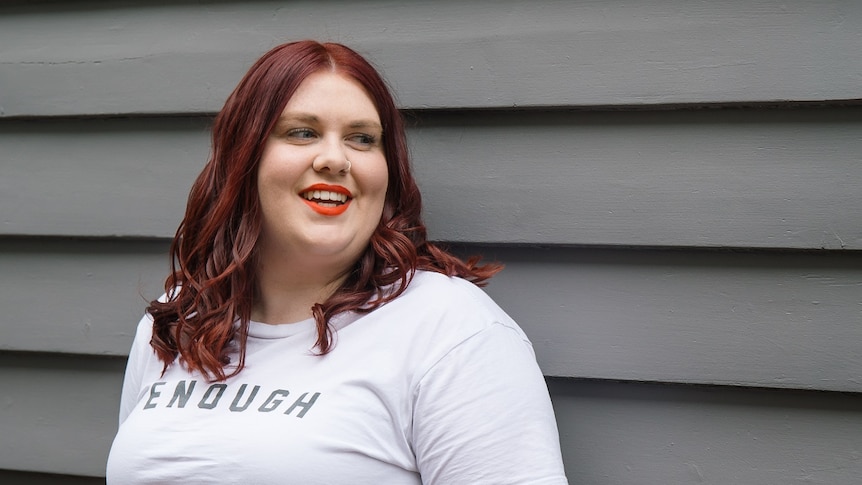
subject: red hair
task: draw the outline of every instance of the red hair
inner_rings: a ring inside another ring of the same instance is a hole
[[[164,283],[168,301],[152,301],[146,310],[154,319],[153,347],[166,369],[178,358],[191,371],[199,371],[210,379],[223,380],[238,373],[244,367],[246,339],[252,306],[258,293],[256,276],[257,244],[262,229],[256,179],[263,146],[284,108],[301,83],[313,73],[325,70],[347,75],[362,85],[375,105],[383,126],[383,141],[389,180],[382,217],[367,247],[346,280],[331,297],[311,308],[317,327],[316,349],[324,355],[333,349],[332,330],[328,323],[332,316],[345,311],[368,312],[398,297],[406,288],[417,268],[464,278],[481,285],[502,268],[499,264],[480,265],[478,256],[463,261],[426,239],[426,229],[421,219],[421,197],[410,168],[403,119],[388,88],[378,72],[358,53],[341,44],[301,41],[277,46],[262,56],[244,76],[214,120],[211,158],[192,186],[184,216],[171,245],[171,272]],[[239,360],[229,375],[224,370],[236,348],[232,342],[238,342]]]

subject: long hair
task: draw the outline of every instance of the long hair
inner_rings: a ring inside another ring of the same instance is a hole
[[[184,217],[170,246],[171,271],[165,282],[166,301],[153,300],[147,309],[154,321],[152,344],[166,371],[179,355],[182,366],[218,381],[235,375],[244,367],[246,341],[252,306],[258,293],[256,274],[257,246],[261,231],[260,203],[257,188],[257,174],[263,147],[280,114],[301,83],[310,75],[324,70],[348,76],[363,86],[375,105],[383,126],[382,141],[388,168],[388,186],[382,215],[367,247],[344,282],[327,300],[311,307],[317,330],[316,350],[324,355],[333,349],[333,334],[328,322],[332,316],[345,311],[369,312],[401,295],[418,268],[464,278],[481,285],[502,268],[499,264],[480,265],[478,256],[463,261],[426,239],[426,229],[421,219],[421,197],[410,168],[403,120],[392,96],[381,76],[361,55],[340,44],[302,41],[279,45],[262,56],[243,77],[213,122],[211,158],[192,186]],[[225,370],[237,348],[239,357],[229,374]]]

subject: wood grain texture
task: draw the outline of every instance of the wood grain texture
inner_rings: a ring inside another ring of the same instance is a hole
[[[683,0],[543,2],[540,7],[514,0],[392,2],[380,0],[356,2],[290,2],[73,2],[0,8],[0,116],[37,116],[148,113],[207,113],[217,111],[234,85],[259,55],[282,41],[311,37],[348,43],[373,59],[389,78],[405,108],[632,105],[860,99],[862,72],[862,7],[854,0],[816,2],[764,0],[751,1],[693,2]]]
[[[434,239],[465,242],[609,245],[862,249],[862,152],[862,108],[834,108],[629,112],[515,112],[421,113],[409,133],[417,177],[423,192],[426,222]],[[119,236],[167,237],[173,234],[182,215],[188,190],[209,153],[206,117],[0,122],[0,233],[26,235]]]
[[[508,265],[506,270],[494,279],[487,292],[520,323],[533,342],[545,375],[627,380],[717,384],[862,392],[862,362],[858,353],[862,327],[862,254],[854,252],[828,253],[728,253],[713,251],[614,250],[562,248],[493,248],[472,246],[458,249],[465,254],[481,252]],[[144,299],[160,296],[167,265],[165,242],[55,241],[22,240],[0,244],[0,350],[125,356],[137,322],[145,306]]]

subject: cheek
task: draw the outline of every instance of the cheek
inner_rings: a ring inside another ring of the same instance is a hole
[[[387,218],[386,202],[387,198],[389,174],[384,161],[379,165],[375,165],[375,169],[365,171],[363,179],[365,193],[367,203],[364,218],[369,230],[374,231],[383,218]]]
[[[376,201],[376,210],[375,219],[378,223],[384,216],[388,191],[388,174],[385,170],[382,176],[379,177],[377,181],[377,190],[375,195]]]
[[[258,192],[261,194],[268,193],[272,194],[279,193],[292,188],[296,183],[301,175],[303,169],[301,165],[292,154],[284,151],[281,152],[265,150],[264,154],[258,167],[257,182]]]
[[[381,200],[381,204],[385,199],[388,189],[388,172],[384,169],[382,173],[377,182],[378,186],[379,196]]]
[[[381,199],[385,198],[385,194],[387,193],[389,180],[388,166],[385,159],[375,166],[376,170],[373,172],[372,177],[373,183]]]
[[[264,215],[271,211],[275,201],[274,195],[276,191],[273,187],[275,181],[272,176],[272,174],[262,171],[258,174],[257,185],[257,194],[261,208],[264,212]]]

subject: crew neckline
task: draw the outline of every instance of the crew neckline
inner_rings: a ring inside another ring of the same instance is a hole
[[[293,323],[279,324],[271,324],[250,320],[249,325],[248,336],[252,338],[269,339],[277,339],[291,337],[295,335],[309,331],[316,331],[316,322],[312,316],[307,319]],[[334,331],[338,331],[358,320],[362,315],[353,311],[347,311],[335,315],[330,318],[329,325]]]
[[[249,321],[249,325],[248,336],[253,338],[272,339],[287,338],[309,330],[313,330],[316,327],[314,317],[309,318],[298,322],[283,324],[271,324],[255,321]]]

